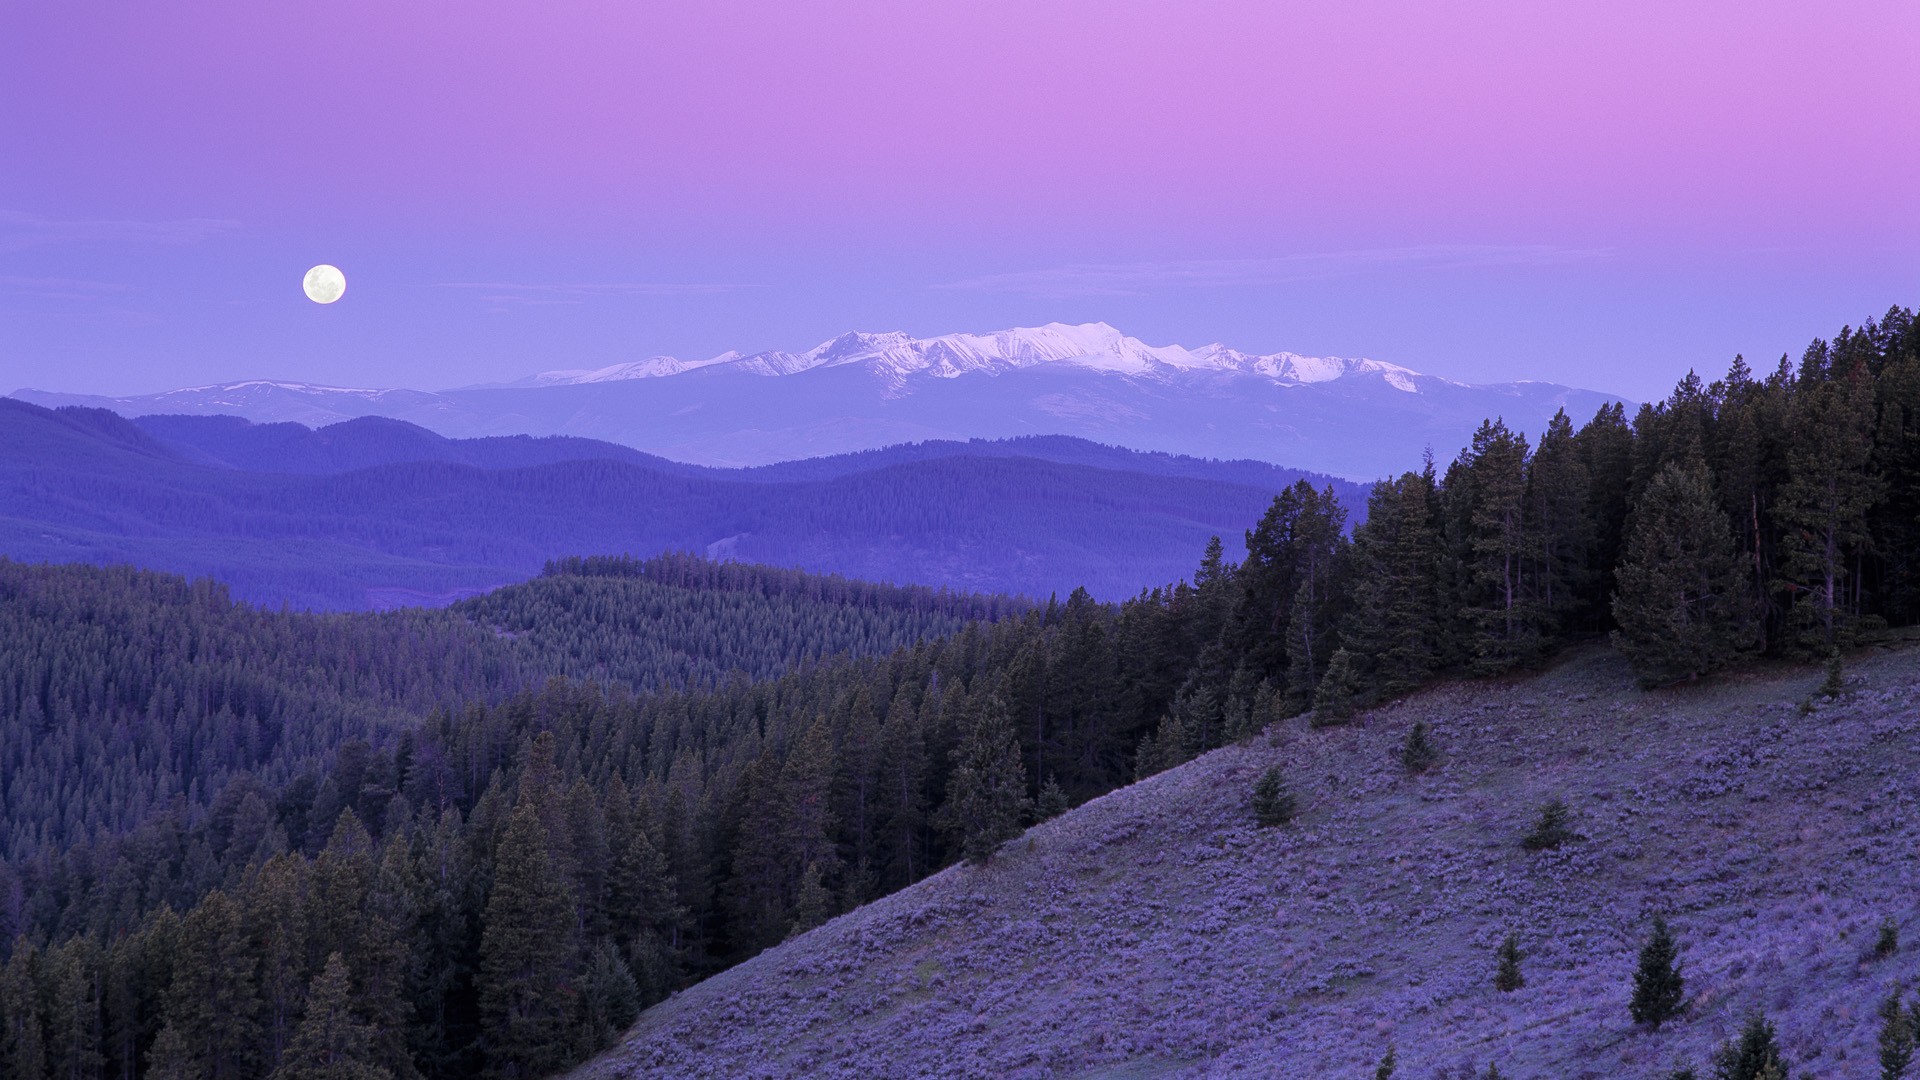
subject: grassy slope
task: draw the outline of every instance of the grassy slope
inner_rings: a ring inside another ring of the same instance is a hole
[[[1818,670],[1776,667],[1708,685],[1640,693],[1611,653],[1586,649],[1535,679],[1442,686],[1333,730],[1309,731],[1298,721],[1112,794],[1032,830],[986,869],[953,868],[683,992],[646,1013],[624,1044],[579,1071],[582,1079],[632,1076],[1367,1077],[1390,1041],[1398,1045],[1402,1080],[1495,1060],[1508,1078],[1647,1077],[1686,1061],[1698,1067],[1755,1007],[1775,1018],[1799,1077],[1876,1077],[1874,1007],[1887,988],[1920,972],[1920,642],[1854,657],[1852,697],[1803,716],[1797,706],[1821,682]],[[1634,1030],[1625,1005],[1646,916],[1667,911],[1683,945],[1691,1014],[1655,1035]],[[1254,777],[1272,762],[1289,770],[1304,811],[1294,825],[1258,830],[1244,802]],[[1527,855],[1515,843],[1551,796],[1565,797],[1585,838],[1557,852]],[[1404,777],[1391,755],[1414,718],[1429,722],[1445,757],[1426,777]],[[1527,986],[1512,995],[1492,990],[1495,945],[1510,928],[1522,937]],[[1865,960],[1882,917],[1898,919],[1906,945],[1892,960]]]

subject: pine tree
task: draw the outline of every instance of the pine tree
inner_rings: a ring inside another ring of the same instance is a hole
[[[789,937],[800,935],[824,923],[831,915],[832,898],[825,886],[817,863],[809,863],[803,874],[797,893],[794,918],[788,933]]]
[[[1286,694],[1291,711],[1302,712],[1314,703],[1316,689],[1331,662],[1338,642],[1338,629],[1344,614],[1344,584],[1347,577],[1350,546],[1343,536],[1346,513],[1330,487],[1316,492],[1301,481],[1300,511],[1295,520],[1291,554],[1295,560],[1294,577],[1297,583],[1286,626]]]
[[[1065,792],[1054,778],[1049,776],[1041,788],[1035,803],[1035,817],[1037,821],[1045,821],[1058,816],[1071,808],[1071,802]]]
[[[304,1014],[279,1068],[271,1074],[271,1080],[392,1080],[392,1073],[376,1064],[371,1029],[354,1014],[347,966],[338,951],[330,954],[308,989]]]
[[[1725,521],[1703,467],[1670,464],[1657,475],[1635,506],[1634,525],[1618,575],[1619,589],[1612,606],[1617,624],[1614,640],[1647,686],[1697,676],[1722,668],[1755,647],[1754,614],[1741,595],[1739,565]]]
[[[1803,360],[1789,423],[1792,435],[1787,452],[1787,479],[1780,491],[1776,515],[1783,526],[1781,575],[1776,587],[1789,598],[1798,649],[1815,655],[1852,643],[1859,625],[1859,607],[1850,578],[1851,569],[1866,539],[1867,512],[1883,495],[1882,481],[1872,471],[1873,382],[1865,363],[1848,355],[1844,339],[1831,348],[1817,341]]]
[[[841,864],[834,838],[839,822],[832,806],[836,761],[831,730],[824,718],[815,718],[795,746],[780,770],[780,794],[786,805],[780,832],[784,860],[782,889],[790,904],[796,901],[802,878],[809,864],[815,866],[823,880],[837,878]]]
[[[926,811],[925,779],[927,765],[925,744],[916,707],[897,696],[881,727],[880,776],[876,798],[882,880],[892,887],[903,887],[916,881],[925,868],[922,850]]]
[[[42,954],[23,937],[14,943],[11,958],[0,971],[0,1065],[5,1065],[4,1076],[38,1080],[46,1074],[45,1019],[39,988]]]
[[[1625,539],[1633,465],[1633,433],[1620,402],[1613,402],[1601,407],[1594,416],[1574,437],[1588,476],[1588,500],[1585,514],[1593,547],[1593,565],[1597,570],[1585,584],[1579,620],[1586,629],[1606,630],[1611,620],[1609,601],[1616,590],[1614,575]]]
[[[1438,758],[1438,752],[1429,739],[1427,726],[1424,721],[1416,720],[1409,730],[1399,752],[1399,759],[1403,767],[1410,773],[1417,775],[1432,767]]]
[[[1433,519],[1434,481],[1430,473],[1407,473],[1397,480],[1378,483],[1370,496],[1368,518],[1354,530],[1348,615],[1341,632],[1342,645],[1361,658],[1375,697],[1390,698],[1415,689],[1426,680],[1438,664],[1438,577],[1440,542],[1437,522]]]
[[[98,1080],[105,1068],[103,1000],[103,955],[93,937],[83,935],[72,939],[47,956],[52,991],[47,1028],[47,1053],[50,1075],[65,1080]]]
[[[582,1025],[586,1053],[591,1053],[612,1044],[637,1019],[642,1003],[640,991],[631,972],[610,941],[602,941],[591,951],[582,982],[581,997]]]
[[[1520,969],[1521,956],[1517,935],[1510,932],[1504,939],[1497,952],[1497,968],[1494,980],[1495,988],[1505,994],[1521,989],[1524,985],[1524,978]]]
[[[1878,1038],[1879,1054],[1882,1080],[1903,1080],[1915,1054],[1916,1040],[1920,1035],[1903,1006],[1901,992],[1896,989],[1882,1002],[1879,1011],[1882,1023]]]
[[[1470,663],[1473,670],[1484,674],[1497,673],[1534,660],[1542,644],[1540,618],[1527,573],[1531,554],[1526,525],[1525,484],[1528,450],[1525,438],[1496,420],[1483,423],[1462,459],[1464,484],[1459,485],[1465,513],[1466,611],[1471,626]]]
[[[1641,949],[1629,1009],[1633,1020],[1657,1030],[1662,1023],[1678,1015],[1683,1007],[1684,985],[1677,944],[1663,918],[1655,917],[1649,938]]]
[[[1544,804],[1534,827],[1521,841],[1521,846],[1528,851],[1554,850],[1575,837],[1569,827],[1570,812],[1564,801],[1555,797]]]
[[[1363,692],[1355,658],[1346,648],[1334,650],[1330,663],[1315,692],[1313,722],[1316,727],[1338,723],[1351,718],[1355,712]]]
[[[1297,803],[1294,795],[1286,789],[1283,770],[1277,765],[1269,768],[1258,778],[1252,790],[1251,805],[1258,823],[1263,827],[1272,827],[1286,824],[1295,815]]]
[[[208,1080],[233,1080],[254,1076],[266,1048],[256,981],[259,951],[231,898],[215,889],[182,922],[181,943],[166,1004],[167,1024],[180,1035],[194,1071]]]
[[[1527,465],[1525,523],[1529,552],[1526,569],[1530,582],[1528,592],[1544,638],[1554,642],[1578,612],[1591,571],[1592,523],[1588,516],[1590,477],[1564,409],[1554,415]]]
[[[1005,841],[1019,834],[1027,810],[1026,779],[1019,748],[1001,699],[990,694],[976,699],[963,740],[953,751],[947,798],[938,817],[969,863],[985,864]]]
[[[280,854],[269,859],[260,869],[247,899],[246,912],[253,934],[261,943],[260,993],[268,1045],[266,1064],[272,1067],[279,1065],[296,1029],[310,979],[307,953],[308,921],[304,903],[309,863],[302,857]]]
[[[1739,1038],[1724,1045],[1715,1057],[1715,1080],[1788,1080],[1787,1067],[1772,1024],[1757,1012],[1749,1018]]]
[[[1885,959],[1899,952],[1899,925],[1891,916],[1883,918],[1878,931],[1872,955],[1877,959]]]
[[[568,1061],[566,987],[572,953],[573,903],[555,874],[546,846],[546,831],[532,799],[522,798],[514,810],[496,858],[493,886],[486,905],[477,984],[485,1044],[486,1075],[501,1080],[534,1080],[560,1070]]]
[[[1846,683],[1843,664],[1839,650],[1836,648],[1831,651],[1826,668],[1826,673],[1820,692],[1822,696],[1831,700],[1838,700],[1846,694]]]

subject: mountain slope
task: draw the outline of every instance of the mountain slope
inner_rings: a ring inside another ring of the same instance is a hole
[[[457,443],[393,421],[361,420],[316,432],[297,427],[242,428],[234,420],[179,418],[133,423],[101,410],[52,410],[0,398],[0,554],[26,561],[123,563],[224,580],[242,599],[335,609],[443,602],[534,575],[548,559],[579,555],[688,551],[890,582],[1042,596],[1084,585],[1100,598],[1117,598],[1185,576],[1209,535],[1238,539],[1297,472],[1256,465],[1148,458],[1139,472],[960,444],[818,464],[790,480],[685,466],[582,440],[490,440]],[[1131,455],[1101,448],[1050,444],[1035,449],[1123,466]],[[1339,483],[1341,496],[1359,504],[1358,488]]]
[[[1246,353],[1216,344],[1197,349],[1148,345],[1103,324],[1043,327],[918,339],[902,334],[847,334],[805,352],[726,353],[702,362],[663,357],[591,371],[550,372],[513,385],[426,391],[349,389],[260,380],[117,398],[20,390],[14,396],[48,406],[84,405],[136,416],[159,414],[233,414],[259,421],[324,425],[367,415],[404,419],[446,436],[567,435],[606,440],[675,460],[720,466],[749,466],[920,441],[1067,435],[1139,449],[1214,458],[1262,460],[1366,481],[1403,470],[1429,448],[1443,460],[1465,445],[1481,420],[1499,415],[1517,428],[1538,433],[1558,408],[1582,422],[1613,396],[1541,382],[1469,386],[1378,361]]]
[[[1801,715],[1817,671],[1769,669],[1713,684],[1641,693],[1612,653],[1589,648],[1532,680],[1445,685],[1336,729],[1313,731],[1296,721],[1091,802],[1016,839],[986,868],[959,866],[841,918],[649,1009],[621,1046],[575,1073],[579,1077],[927,1077],[1366,1076],[1392,1044],[1404,1077],[1453,1076],[1495,1062],[1506,1077],[1650,1077],[1706,1058],[1756,1008],[1776,1022],[1796,1076],[1874,1076],[1875,1006],[1893,984],[1919,973],[1920,826],[1909,781],[1920,766],[1920,644],[1855,657],[1851,697]],[[1635,1030],[1626,1013],[1635,953],[1653,913],[1667,913],[1682,944],[1690,1013],[1656,1034]],[[1257,829],[1245,802],[1255,776],[1281,764],[1301,802],[1300,818],[1281,829]],[[1516,842],[1551,797],[1566,799],[1581,838],[1556,851],[1528,854]],[[1424,777],[1405,776],[1393,755],[1414,719],[1431,725],[1442,762]],[[1493,990],[1494,949],[1508,931],[1520,935],[1526,986],[1511,995]],[[1885,961],[1868,957],[1882,918],[1897,920],[1907,947]]]

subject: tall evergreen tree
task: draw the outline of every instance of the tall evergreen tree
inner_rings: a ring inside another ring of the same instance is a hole
[[[1526,519],[1526,476],[1528,449],[1525,438],[1497,420],[1483,423],[1461,461],[1461,481],[1447,494],[1460,503],[1464,540],[1462,554],[1465,560],[1463,608],[1470,628],[1469,664],[1478,673],[1497,673],[1534,659],[1542,646],[1540,618],[1527,571],[1531,554]]]
[[[1029,804],[1025,794],[1027,784],[1019,748],[1001,699],[989,692],[976,698],[963,739],[954,749],[946,801],[940,813],[941,822],[969,863],[986,864],[1005,841],[1019,834]]]
[[[1289,711],[1301,712],[1313,705],[1315,691],[1338,646],[1337,630],[1343,614],[1348,544],[1343,535],[1346,513],[1330,487],[1319,491],[1301,483],[1300,510],[1294,522],[1292,549],[1296,586],[1286,625],[1287,667],[1285,685]]]
[[[393,1074],[377,1064],[372,1046],[373,1032],[353,1011],[347,966],[338,951],[329,955],[307,991],[304,1015],[280,1066],[271,1073],[271,1080],[392,1080]]]
[[[1612,608],[1619,627],[1613,638],[1647,686],[1717,671],[1756,647],[1754,618],[1742,590],[1740,565],[1725,518],[1703,466],[1670,463],[1657,474],[1636,504],[1633,529],[1618,573],[1619,589]]]
[[[52,988],[47,1028],[47,1057],[51,1076],[61,1080],[99,1080],[105,1071],[103,996],[103,955],[92,936],[77,936],[48,955],[48,973]]]
[[[1858,628],[1861,605],[1852,572],[1867,540],[1867,513],[1883,494],[1880,478],[1872,474],[1873,386],[1865,360],[1844,349],[1834,350],[1817,341],[1803,359],[1789,423],[1793,434],[1787,453],[1787,477],[1779,496],[1777,514],[1783,525],[1781,575],[1775,586],[1789,597],[1796,646],[1804,653],[1818,654],[1852,642]]]
[[[1878,1012],[1882,1022],[1878,1038],[1879,1061],[1881,1068],[1881,1080],[1903,1080],[1915,1054],[1916,1040],[1920,1040],[1920,1032],[1903,1005],[1901,993],[1897,988],[1883,1000]]]
[[[39,1080],[46,1075],[47,1064],[45,1011],[40,992],[42,955],[30,942],[20,939],[13,944],[11,959],[0,969],[0,1065],[5,1065],[4,1076]]]
[[[572,901],[554,873],[546,844],[546,832],[533,799],[523,797],[513,811],[496,860],[493,886],[486,905],[478,977],[479,1002],[485,1042],[485,1075],[500,1080],[535,1080],[555,1072],[567,1064],[569,1013],[567,987],[572,957]]]
[[[1431,473],[1404,473],[1399,479],[1376,484],[1370,497],[1367,520],[1354,530],[1348,613],[1341,634],[1342,645],[1357,657],[1378,697],[1394,697],[1420,686],[1439,663],[1438,574],[1440,555],[1439,523],[1433,518],[1434,482]]]
[[[1590,574],[1593,524],[1588,516],[1590,479],[1569,420],[1563,409],[1554,415],[1527,465],[1525,500],[1526,533],[1530,550],[1527,569],[1530,582],[1528,590],[1544,636],[1555,641],[1577,614]]]
[[[1575,435],[1575,443],[1588,477],[1587,519],[1593,550],[1594,573],[1585,581],[1579,623],[1587,630],[1604,630],[1611,624],[1610,598],[1615,590],[1614,572],[1625,540],[1633,470],[1633,432],[1620,402],[1613,402],[1601,407],[1590,421]]]

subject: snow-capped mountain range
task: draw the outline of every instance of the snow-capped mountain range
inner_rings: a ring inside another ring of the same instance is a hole
[[[1483,419],[1498,416],[1524,431],[1539,432],[1558,408],[1582,422],[1613,395],[1537,382],[1469,385],[1376,360],[1248,353],[1218,344],[1195,348],[1149,345],[1103,323],[1054,325],[917,338],[901,333],[848,333],[803,352],[726,352],[700,361],[658,356],[597,369],[552,370],[514,382],[434,391],[329,387],[290,381],[252,380],[132,397],[102,397],[21,390],[15,396],[44,405],[87,405],[134,416],[167,413],[240,415],[258,422],[292,421],[316,426],[370,414],[405,419],[452,438],[510,434],[575,435],[616,442],[681,461],[714,465],[754,465],[916,441],[1062,434],[1138,449],[1219,458],[1248,458],[1364,480],[1418,467],[1423,450],[1450,459]]]
[[[1375,375],[1397,390],[1417,392],[1417,372],[1377,360],[1312,357],[1292,353],[1250,354],[1216,343],[1192,350],[1178,345],[1151,346],[1104,323],[1074,325],[1051,323],[1040,327],[1011,329],[985,334],[951,334],[918,339],[901,332],[875,333],[849,332],[802,353],[775,351],[746,354],[731,350],[701,361],[662,356],[595,369],[548,371],[512,386],[572,385],[669,376],[701,368],[724,367],[761,376],[784,376],[825,367],[857,366],[901,389],[917,376],[948,378],[1057,364],[1138,378],[1166,379],[1193,372],[1248,373],[1287,383],[1319,383],[1351,375]]]

